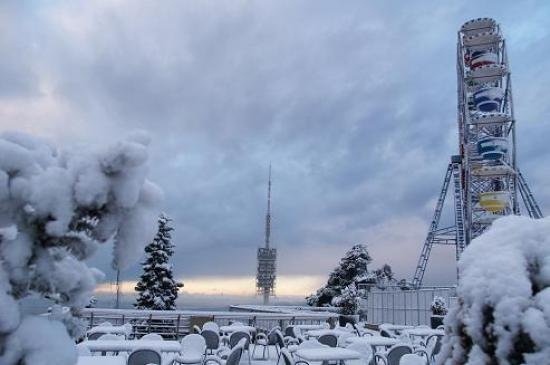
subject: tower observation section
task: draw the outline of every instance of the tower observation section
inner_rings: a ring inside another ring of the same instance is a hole
[[[511,79],[506,44],[499,25],[492,18],[479,18],[466,22],[457,33],[457,96],[458,142],[459,152],[451,158],[429,230],[417,265],[412,283],[415,288],[421,285],[433,244],[455,245],[457,261],[464,248],[475,238],[481,234],[498,218],[511,214],[520,215],[519,197],[521,197],[527,212],[533,218],[542,218],[542,213],[517,165],[516,130]],[[439,227],[441,214],[448,190],[453,190],[454,206],[454,224],[448,227]]]

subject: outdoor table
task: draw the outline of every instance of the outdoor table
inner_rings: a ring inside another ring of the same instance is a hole
[[[349,344],[356,343],[360,343],[372,346],[373,354],[377,352],[377,347],[388,347],[394,345],[402,341],[395,338],[392,338],[380,336],[366,336],[364,337],[351,337],[346,339],[346,342],[351,343]]]
[[[79,356],[76,365],[126,365],[126,356]]]
[[[313,330],[317,330],[328,329],[323,325],[293,325],[293,327],[297,328],[301,331],[305,332]]]
[[[338,337],[343,334],[353,333],[355,332],[352,332],[340,329],[320,329],[316,330],[311,330],[306,333],[309,339],[310,338],[318,338],[326,334],[332,334]]]
[[[299,349],[295,352],[295,356],[308,362],[316,362],[320,361],[324,363],[331,361],[335,361],[342,362],[346,360],[353,360],[360,359],[361,355],[359,352],[343,348],[326,348],[317,348]]]
[[[242,325],[230,325],[226,326],[222,326],[220,327],[220,331],[225,334],[229,334],[235,332],[246,332],[250,334],[254,334],[256,332],[256,328],[252,326]]]
[[[444,336],[444,330],[438,329],[425,328],[421,327],[422,328],[416,328],[403,330],[402,333],[409,336],[411,340],[415,337],[419,337],[423,339],[428,337],[432,335],[440,336]]]
[[[88,335],[95,333],[113,334],[118,335],[123,335],[127,337],[131,334],[132,330],[131,327],[127,326],[95,326],[90,329],[87,332]]]
[[[169,352],[178,353],[182,350],[181,344],[177,341],[144,340],[95,340],[93,341],[83,341],[82,344],[88,348],[92,352],[130,352],[136,349],[143,348],[148,348],[157,350],[161,352]]]

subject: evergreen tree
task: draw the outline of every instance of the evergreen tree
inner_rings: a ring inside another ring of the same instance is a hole
[[[174,246],[171,242],[171,232],[173,229],[168,223],[172,220],[162,213],[158,220],[158,231],[155,237],[151,243],[145,247],[147,258],[142,264],[143,272],[141,279],[136,285],[135,290],[139,293],[136,302],[134,306],[139,309],[168,310],[174,310],[179,288],[183,287],[183,283],[179,283],[173,279],[172,266],[168,262],[173,253]]]
[[[333,305],[340,306],[350,301],[346,300],[333,299],[340,297],[343,294],[345,289],[352,286],[356,289],[356,283],[357,279],[368,274],[368,265],[372,260],[368,252],[366,245],[361,244],[357,244],[350,249],[340,261],[339,266],[330,274],[326,285],[321,288],[314,294],[306,298],[308,304],[312,306],[326,306]],[[347,297],[353,289],[347,289],[346,294]]]

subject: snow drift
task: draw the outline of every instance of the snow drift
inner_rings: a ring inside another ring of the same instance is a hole
[[[459,305],[451,310],[445,321],[448,328],[439,362],[446,365],[465,364],[477,365],[488,364],[547,364],[550,357],[550,218],[535,220],[524,217],[510,216],[496,220],[488,231],[474,240],[465,251],[459,263],[460,277],[458,289]]]
[[[114,247],[113,265],[117,267],[127,266],[139,257],[146,243],[152,239],[156,230],[157,203],[161,196],[159,189],[147,180],[148,139],[141,135],[136,135],[106,148],[83,146],[77,148],[57,149],[45,141],[20,133],[0,133],[0,309],[0,364],[14,364],[21,360],[26,345],[20,343],[31,323],[41,322],[32,318],[22,319],[16,301],[34,292],[49,298],[60,304],[77,307],[87,304],[99,273],[85,265],[84,260],[92,255],[100,244],[113,241]],[[34,348],[32,358],[39,358],[40,349],[49,347],[45,344]],[[64,347],[54,342],[51,348]],[[70,354],[59,359],[73,359]],[[72,363],[59,360],[57,364]]]

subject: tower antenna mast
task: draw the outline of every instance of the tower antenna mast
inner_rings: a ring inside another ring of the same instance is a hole
[[[269,166],[268,188],[267,195],[267,209],[265,219],[265,236],[264,247],[258,248],[257,255],[258,264],[257,268],[256,287],[258,294],[263,296],[263,301],[264,305],[269,304],[269,298],[274,295],[275,282],[276,276],[276,261],[277,251],[275,248],[271,248],[271,188],[272,184],[271,173],[271,163]]]

